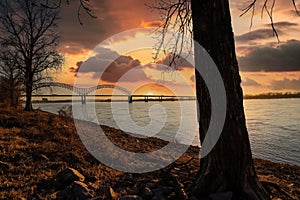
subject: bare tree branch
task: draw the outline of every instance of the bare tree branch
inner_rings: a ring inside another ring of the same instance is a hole
[[[261,11],[261,17],[262,19],[265,12],[267,14],[270,21],[270,24],[274,35],[277,39],[279,44],[280,42],[280,41],[278,33],[274,24],[273,17],[273,13],[276,1],[276,0],[264,0]],[[241,17],[243,16],[251,10],[252,10],[251,15],[250,29],[252,28],[253,22],[253,18],[255,14],[255,7],[257,3],[257,0],[252,0],[252,1],[248,6],[243,9],[242,10],[242,14],[239,16]],[[294,9],[298,16],[300,16],[300,13],[297,7],[296,2],[295,0],[291,0],[291,1],[293,5]],[[270,7],[268,7],[268,3],[271,1],[272,1]]]
[[[159,35],[157,44],[155,44],[155,53],[153,57],[154,60],[157,60],[160,53],[162,52],[166,55],[170,56],[169,65],[177,69],[180,64],[176,62],[179,60],[179,56],[184,50],[184,43],[190,43],[190,49],[187,51],[191,51],[192,47],[192,41],[186,41],[186,38],[192,38],[191,13],[190,0],[181,0],[161,1],[157,0],[154,4],[150,5],[146,5],[152,10],[157,11],[161,15],[161,19],[163,22],[160,28],[158,33]],[[166,38],[166,33],[170,30],[172,30],[172,38]]]
[[[298,16],[300,16],[300,13],[296,5],[296,4],[295,0],[292,0],[293,6],[294,6],[294,10],[295,10]]]
[[[90,0],[78,0],[79,2],[78,10],[77,14],[77,18],[80,24],[83,25],[82,18],[81,20],[81,15],[82,11],[86,13],[89,16],[94,19],[98,17],[93,13],[93,12],[91,8],[93,7],[89,4]],[[40,3],[40,6],[50,9],[57,9],[61,7],[63,3],[63,1],[61,0],[55,0],[57,1],[52,1],[52,4],[50,4],[47,0],[46,3]],[[70,1],[69,0],[65,0],[66,4],[69,5],[70,3]]]

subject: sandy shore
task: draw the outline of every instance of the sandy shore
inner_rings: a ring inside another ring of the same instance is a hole
[[[152,191],[168,191],[171,193],[164,197],[168,199],[176,199],[178,190],[174,186],[174,176],[178,182],[177,185],[181,187],[189,197],[199,166],[199,160],[198,156],[199,148],[195,147],[191,147],[173,164],[158,171],[140,174],[125,173],[109,168],[102,164],[89,154],[76,133],[75,127],[72,119],[40,111],[29,113],[1,109],[0,114],[0,175],[1,179],[0,186],[0,199],[56,199],[59,195],[58,188],[54,185],[58,173],[67,168],[71,168],[77,170],[84,178],[81,186],[92,197],[103,197],[108,195],[110,199],[117,199],[123,196],[130,195],[140,196],[145,197],[158,195]],[[300,199],[300,167],[257,159],[254,159],[255,165],[260,180],[270,194],[272,199]],[[155,138],[142,139],[131,136],[119,130],[105,126],[101,126],[107,137],[116,145],[126,150],[134,152],[149,152],[165,146],[168,142]],[[145,193],[147,184],[152,186],[156,184],[155,188]],[[103,192],[103,188],[109,188],[109,194]],[[69,189],[76,186],[72,185]]]

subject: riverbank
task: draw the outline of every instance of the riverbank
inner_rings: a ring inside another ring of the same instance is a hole
[[[182,194],[180,188],[184,189],[188,196],[191,196],[191,190],[199,164],[198,153],[200,148],[190,147],[187,152],[172,165],[155,172],[140,174],[123,173],[105,166],[91,156],[83,145],[76,132],[73,120],[64,116],[60,116],[37,110],[32,113],[25,113],[21,111],[5,110],[1,109],[0,114],[0,188],[0,199],[26,199],[32,197],[38,199],[56,199],[64,195],[68,197],[76,195],[82,196],[117,199],[122,196],[131,195],[137,195],[146,199],[163,197],[167,199],[179,198]],[[255,166],[259,177],[263,184],[270,193],[273,199],[299,199],[300,177],[300,167],[255,159]],[[101,126],[105,133],[114,143],[126,150],[147,152],[165,146],[167,142],[156,138],[140,139],[130,136],[119,130],[105,126]],[[74,175],[74,180],[70,182],[61,180],[62,174],[70,174]]]

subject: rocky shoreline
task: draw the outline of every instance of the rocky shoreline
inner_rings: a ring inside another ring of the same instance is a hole
[[[198,156],[199,148],[191,147],[174,163],[160,170],[146,173],[124,173],[105,166],[95,159],[85,148],[76,132],[73,120],[67,117],[52,114],[38,110],[32,113],[25,113],[20,111],[0,109],[0,116],[0,199],[128,199],[194,199],[191,192],[199,165],[199,160]],[[260,180],[273,199],[300,199],[300,167],[257,159],[253,159]],[[165,146],[168,142],[155,138],[136,138],[114,128],[101,126],[107,137],[116,145],[126,150],[134,152],[149,152]],[[211,195],[211,199],[217,199],[221,195],[229,197],[231,193]]]

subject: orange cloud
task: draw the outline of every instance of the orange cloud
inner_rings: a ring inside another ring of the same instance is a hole
[[[144,28],[151,27],[159,27],[163,25],[163,22],[159,20],[156,20],[152,21],[142,21],[140,25],[140,26]]]

